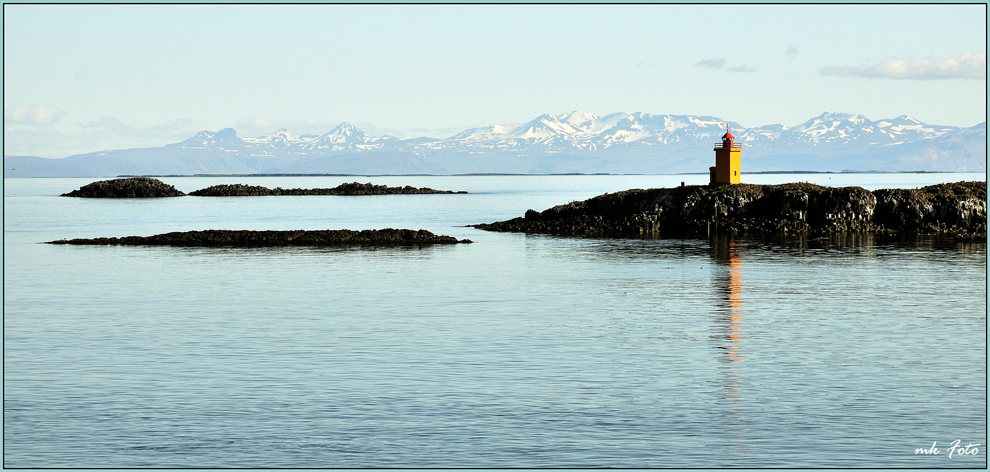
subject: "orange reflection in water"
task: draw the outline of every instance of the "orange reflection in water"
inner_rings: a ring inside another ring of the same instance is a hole
[[[741,342],[742,328],[742,296],[741,273],[741,263],[739,259],[739,252],[738,243],[734,241],[730,243],[729,251],[728,272],[729,273],[727,294],[729,313],[729,339],[732,345],[727,347],[728,353],[732,362],[737,362],[741,360],[741,353],[737,352],[740,348],[739,343]]]
[[[719,406],[726,415],[724,425],[729,441],[737,443],[733,449],[745,453],[745,447],[740,443],[746,434],[743,396],[745,381],[743,377],[744,368],[743,331],[743,298],[741,248],[740,242],[729,237],[716,237],[711,241],[715,262],[718,269],[714,278],[715,311],[716,315],[713,326],[715,346],[719,353],[716,361],[723,364],[718,369],[719,374],[717,383],[721,386]]]
[[[737,362],[742,361],[743,323],[742,325],[743,307],[742,268],[739,242],[728,238],[718,238],[713,242],[715,258],[725,270],[716,280],[718,290],[722,295],[721,311],[723,315],[716,321],[723,333],[717,337],[725,343],[719,346],[728,356],[722,361]]]

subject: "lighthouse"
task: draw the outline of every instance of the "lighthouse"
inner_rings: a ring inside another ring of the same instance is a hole
[[[741,145],[734,144],[734,136],[730,133],[727,124],[725,136],[723,134],[721,143],[716,143],[714,148],[716,160],[716,165],[710,168],[710,185],[721,183],[731,183],[733,184],[741,182]]]

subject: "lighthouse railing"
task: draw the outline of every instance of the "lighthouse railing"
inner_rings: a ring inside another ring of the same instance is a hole
[[[730,148],[729,146],[725,146],[723,142],[719,142],[714,144],[714,149],[726,149]],[[741,149],[743,147],[739,144],[732,143],[731,148],[737,148]]]

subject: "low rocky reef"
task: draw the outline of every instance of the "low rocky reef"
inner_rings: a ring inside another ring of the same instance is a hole
[[[103,245],[209,247],[269,247],[302,246],[419,246],[441,244],[472,243],[469,239],[459,240],[450,236],[438,235],[426,230],[417,230],[387,228],[379,230],[302,230],[280,231],[217,230],[174,232],[145,237],[135,236],[87,239],[78,239],[50,241],[46,244],[73,245]]]
[[[463,191],[458,192],[438,190],[427,188],[416,188],[411,186],[397,187],[390,187],[383,185],[363,184],[355,182],[345,183],[333,188],[325,188],[303,189],[299,188],[285,189],[278,187],[271,189],[261,186],[252,186],[240,184],[232,184],[216,185],[189,193],[193,196],[255,196],[310,195],[357,196],[368,195],[444,194],[467,193]]]
[[[230,184],[216,185],[191,192],[192,196],[272,196],[285,195],[324,195],[347,196],[378,195],[437,194],[467,194],[465,191],[446,191],[408,186],[400,187],[390,187],[383,185],[354,183],[345,183],[333,188],[300,189],[302,188],[286,189],[279,187],[272,189],[261,186],[253,186],[241,184]],[[100,181],[89,184],[61,196],[92,198],[151,198],[185,196],[186,194],[157,179],[144,177],[133,177]]]
[[[987,182],[958,182],[930,186],[918,189],[880,189],[872,192],[860,187],[831,188],[807,183],[794,183],[779,185],[730,184],[714,186],[689,186],[653,189],[636,189],[601,195],[587,200],[556,206],[541,212],[530,210],[522,217],[494,223],[471,225],[482,230],[576,236],[580,235],[626,237],[661,236],[700,236],[740,233],[793,233],[804,234],[856,232],[913,233],[947,233],[962,239],[985,240],[987,228]]]
[[[93,182],[78,189],[61,195],[69,197],[96,198],[155,198],[184,196],[186,194],[157,179],[144,177],[134,177]]]

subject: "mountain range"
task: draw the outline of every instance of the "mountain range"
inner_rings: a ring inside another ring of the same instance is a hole
[[[576,111],[557,115],[545,114],[525,123],[505,124],[469,129],[445,139],[426,138],[404,139],[388,136],[373,136],[345,122],[325,134],[303,135],[284,129],[259,137],[237,137],[235,130],[203,131],[182,142],[159,147],[105,151],[54,159],[25,156],[4,156],[4,177],[103,177],[123,175],[258,174],[442,174],[495,173],[538,174],[563,173],[620,173],[643,174],[705,173],[714,160],[712,148],[728,128],[743,147],[743,171],[911,171],[986,172],[986,122],[967,128],[926,124],[906,116],[872,121],[859,114],[824,113],[796,126],[771,125],[749,128],[711,116],[616,113],[602,116]]]

